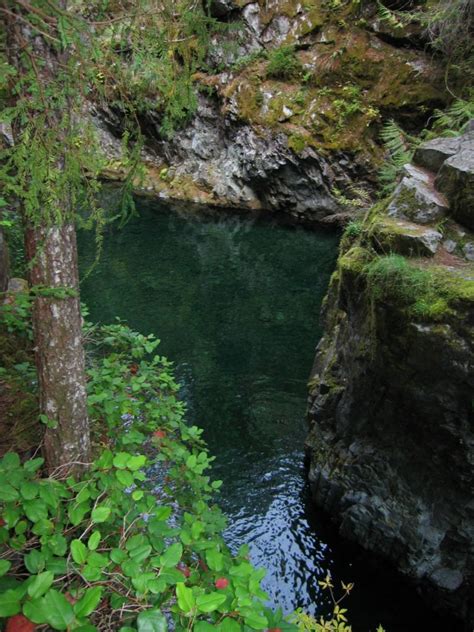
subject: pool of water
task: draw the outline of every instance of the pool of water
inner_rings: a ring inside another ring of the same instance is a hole
[[[93,321],[111,322],[118,316],[143,333],[153,332],[161,339],[160,352],[173,361],[191,422],[203,427],[211,451],[215,456],[213,477],[224,481],[219,501],[229,520],[225,537],[232,550],[249,541],[253,563],[269,569],[263,584],[273,604],[281,605],[287,613],[300,606],[313,615],[327,611],[328,601],[317,583],[330,571],[337,581],[356,581],[354,595],[346,602],[358,630],[374,630],[379,622],[386,623],[387,630],[438,629],[416,597],[388,573],[382,574],[379,566],[371,568],[360,552],[339,541],[323,517],[312,509],[305,480],[303,457],[307,380],[321,331],[319,312],[337,256],[337,235],[325,232],[311,232],[267,220],[221,214],[217,217],[170,209],[159,203],[139,202],[139,214],[122,229],[107,229],[101,261],[81,283],[82,300],[87,303]],[[93,235],[79,234],[79,250],[83,275],[96,255]],[[413,627],[400,617],[400,608],[407,609],[411,600],[415,605]],[[418,628],[420,622],[430,623],[430,627]]]

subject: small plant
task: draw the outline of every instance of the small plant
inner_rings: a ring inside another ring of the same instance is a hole
[[[382,185],[382,194],[386,195],[392,192],[396,185],[397,179],[403,166],[412,161],[415,147],[421,140],[406,134],[393,119],[385,124],[380,135],[388,154],[388,157],[384,165],[379,172],[379,179]]]
[[[267,75],[277,79],[290,79],[295,77],[302,72],[302,65],[297,56],[296,55],[294,46],[285,45],[269,52],[268,56]]]

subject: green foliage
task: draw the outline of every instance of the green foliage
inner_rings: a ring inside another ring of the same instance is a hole
[[[455,136],[463,132],[470,120],[474,119],[474,93],[471,92],[469,99],[457,99],[444,111],[438,111],[434,114],[436,119],[433,128],[433,134],[439,133],[446,136]]]
[[[386,195],[391,192],[395,188],[398,176],[403,166],[411,161],[413,157],[415,146],[421,141],[404,132],[398,124],[392,119],[385,124],[380,135],[388,155],[387,160],[379,172],[379,179],[382,186],[382,195]]]
[[[95,339],[96,352],[89,372],[89,410],[101,447],[91,467],[82,480],[64,476],[62,466],[48,475],[42,470],[43,459],[37,457],[22,464],[16,453],[7,453],[0,461],[0,509],[3,521],[0,531],[0,619],[21,613],[38,625],[46,624],[55,630],[102,630],[119,629],[166,632],[170,620],[176,630],[197,629],[212,626],[229,632],[285,625],[281,613],[272,613],[263,605],[267,597],[259,586],[265,571],[254,569],[247,560],[248,550],[244,546],[236,557],[231,555],[220,534],[226,523],[221,511],[210,502],[221,482],[211,480],[207,472],[212,462],[198,428],[184,423],[184,404],[179,400],[169,361],[154,353],[159,342],[152,336],[142,336],[119,323],[98,329],[88,327],[88,337]],[[152,470],[154,483],[148,482]]]
[[[302,72],[302,66],[296,54],[294,46],[284,45],[272,50],[268,54],[267,76],[278,79],[289,79],[294,78]]]

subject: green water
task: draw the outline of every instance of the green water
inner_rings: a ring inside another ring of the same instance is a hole
[[[329,571],[344,581],[357,581],[357,589],[349,605],[362,630],[374,629],[381,620],[394,622],[387,630],[409,630],[405,623],[398,627],[399,602],[407,603],[406,591],[385,576],[381,585],[379,568],[368,569],[365,558],[335,538],[332,530],[310,507],[303,465],[307,381],[317,343],[321,335],[320,308],[337,255],[337,237],[333,234],[285,227],[277,223],[222,215],[218,218],[168,210],[164,205],[140,202],[140,215],[121,230],[108,230],[100,263],[82,284],[82,298],[88,305],[93,321],[112,322],[117,315],[143,334],[153,332],[161,339],[160,352],[173,360],[187,405],[189,421],[203,427],[211,451],[216,457],[212,476],[225,481],[219,501],[228,518],[227,541],[234,550],[243,542],[250,542],[252,561],[269,569],[264,584],[273,604],[279,604],[288,612],[299,606],[314,614],[328,606],[317,584]],[[81,234],[78,242],[83,272],[96,254],[92,234]],[[426,616],[424,609],[417,605],[419,616]]]

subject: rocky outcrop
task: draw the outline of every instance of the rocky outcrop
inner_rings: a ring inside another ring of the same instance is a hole
[[[241,23],[243,28],[220,32],[213,37],[208,60],[209,70],[193,77],[200,92],[198,109],[185,128],[177,131],[171,139],[162,138],[160,110],[151,107],[142,115],[142,125],[147,141],[144,153],[146,176],[140,188],[153,194],[219,206],[280,211],[307,221],[320,221],[348,210],[339,204],[341,191],[346,202],[352,201],[351,182],[363,182],[369,194],[374,187],[376,172],[384,153],[378,139],[379,124],[387,116],[405,120],[411,128],[417,127],[418,108],[422,103],[428,110],[444,101],[441,77],[434,62],[422,52],[393,44],[380,37],[383,28],[372,28],[377,11],[376,4],[341,3],[331,8],[326,2],[303,3],[284,0],[254,2],[243,0],[211,0],[208,5],[216,19]],[[101,107],[95,110],[95,119],[110,161],[103,176],[121,178],[121,118],[119,112]],[[280,54],[279,64],[272,64],[276,55]],[[294,70],[287,73],[289,63]]]
[[[407,167],[405,176],[390,201],[372,209],[355,238],[353,230],[343,237],[337,270],[333,276],[324,310],[326,332],[318,347],[310,383],[310,431],[307,441],[310,463],[309,476],[314,500],[332,516],[342,534],[387,559],[414,581],[435,606],[448,609],[472,625],[474,618],[474,506],[471,500],[474,480],[474,422],[472,400],[474,385],[474,269],[471,256],[474,239],[460,209],[467,194],[461,185],[453,198],[446,187],[448,205],[433,185],[441,183],[446,163],[454,170],[459,163],[452,159],[472,147],[470,136],[464,136],[452,152],[453,143],[441,139],[422,146],[416,154],[417,163],[440,170],[438,174]],[[468,165],[463,162],[454,177],[460,185],[468,180]],[[433,241],[422,244],[427,231],[433,232]],[[433,226],[442,211],[442,223]]]

